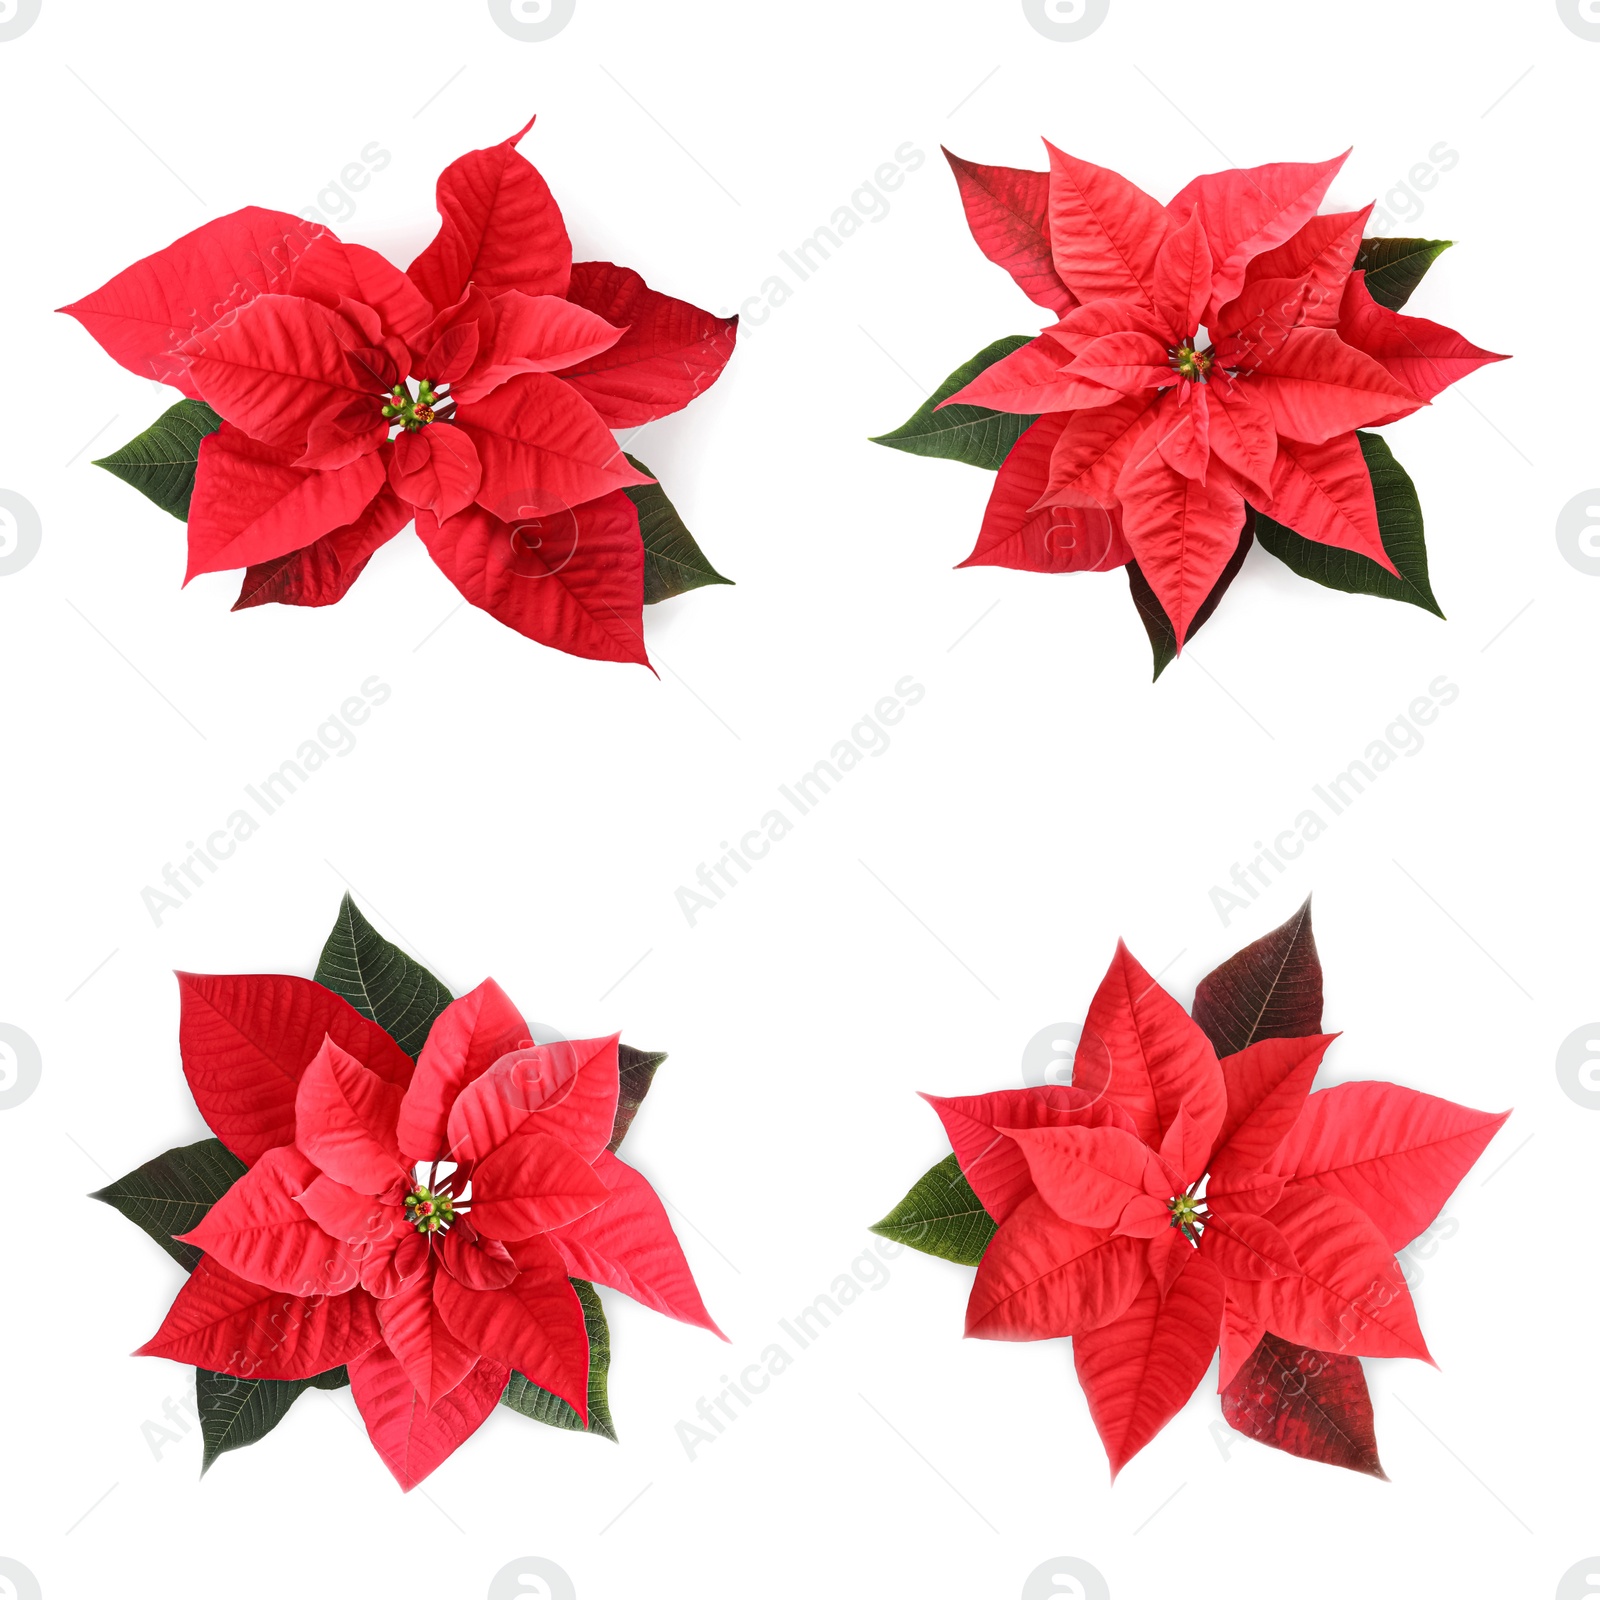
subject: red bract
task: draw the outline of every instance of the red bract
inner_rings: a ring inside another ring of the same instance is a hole
[[[1498,359],[1445,327],[1377,305],[1354,266],[1368,212],[1314,214],[1343,160],[1232,170],[1195,179],[1165,207],[1124,178],[1048,146],[1049,174],[979,166],[950,156],[975,240],[1056,322],[942,402],[1038,417],[1002,463],[978,545],[968,562],[1039,571],[1102,570],[1136,561],[1182,644],[1240,543],[1248,505],[1309,540],[1359,553],[1395,573],[1382,541],[1373,487],[1355,430],[1399,420],[1478,366]]]
[[[304,1379],[348,1364],[353,1395],[375,1447],[404,1489],[416,1485],[482,1424],[515,1370],[588,1418],[589,1343],[572,1276],[615,1288],[668,1315],[715,1332],[659,1198],[641,1175],[609,1152],[619,1097],[617,1037],[535,1047],[515,1006],[491,979],[447,1007],[434,1024],[414,1066],[384,1032],[320,985],[291,977],[182,977],[184,1067],[199,1109],[220,1140],[250,1168],[182,1239],[205,1252],[155,1336],[141,1351],[243,1378]]]
[[[1431,1361],[1395,1253],[1426,1227],[1504,1120],[1387,1083],[1349,1083],[1312,1093],[1312,1080],[1334,1034],[1261,1038],[1220,1059],[1202,1028],[1120,946],[1093,1000],[1075,1056],[1073,1084],[929,1101],[941,1118],[964,1177],[999,1228],[981,1256],[967,1311],[968,1335],[1017,1341],[1073,1337],[1077,1372],[1115,1475],[1187,1401],[1221,1347],[1220,1388],[1227,1389],[1267,1335],[1326,1357],[1314,1374],[1328,1383],[1360,1384],[1358,1356],[1408,1356]],[[1282,959],[1257,993],[1270,997],[1289,963]],[[1251,1033],[1261,1021],[1265,1000],[1255,1001]]]
[[[676,412],[717,379],[733,348],[736,324],[650,290],[636,273],[607,263],[574,263],[566,228],[543,177],[514,148],[532,122],[507,142],[460,157],[438,178],[439,233],[406,272],[316,223],[252,207],[204,225],[67,308],[120,364],[212,406],[224,424],[202,442],[190,510],[188,575],[248,567],[239,606],[275,601],[316,607],[340,600],[375,551],[413,519],[432,557],[468,600],[529,637],[581,656],[647,663],[642,637],[644,554],[637,512],[624,489],[654,481],[628,465],[611,432]]]

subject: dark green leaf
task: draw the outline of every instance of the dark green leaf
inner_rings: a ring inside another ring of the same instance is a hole
[[[582,1304],[590,1348],[590,1365],[588,1395],[589,1424],[586,1430],[578,1414],[567,1402],[536,1385],[514,1370],[499,1403],[533,1419],[561,1429],[592,1432],[615,1442],[616,1435],[608,1404],[607,1383],[610,1355],[609,1331],[599,1296],[590,1284],[573,1278],[572,1285]]]
[[[645,550],[644,603],[651,604],[706,585],[733,583],[712,567],[658,482],[625,490],[636,506]],[[625,457],[636,470],[654,476],[650,469],[631,455]]]
[[[1377,237],[1363,240],[1354,265],[1356,269],[1367,271],[1366,284],[1373,300],[1389,309],[1398,311],[1403,307],[1433,263],[1454,241],[1435,241],[1412,238],[1391,238]]]
[[[169,1150],[91,1195],[116,1208],[145,1231],[187,1270],[192,1270],[203,1253],[194,1246],[178,1242],[172,1235],[189,1232],[199,1224],[211,1207],[248,1169],[215,1138]]]
[[[1413,482],[1395,460],[1384,438],[1363,431],[1357,434],[1373,483],[1382,545],[1401,576],[1395,577],[1366,556],[1304,538],[1257,512],[1255,530],[1261,545],[1301,576],[1338,590],[1404,601],[1444,617],[1430,588],[1421,507]]]
[[[663,1052],[644,1052],[625,1045],[619,1045],[619,1060],[620,1076],[619,1097],[612,1136],[607,1148],[614,1153],[627,1133],[640,1106],[651,1086],[655,1072],[667,1055]]]
[[[1153,682],[1177,656],[1175,630],[1137,563],[1131,561],[1127,567],[1131,594],[1150,641],[1154,663]],[[1244,527],[1236,549],[1208,596],[1191,621],[1187,636],[1190,640],[1210,617],[1241,568],[1253,541],[1252,525],[1255,515],[1247,507]]]
[[[198,400],[183,399],[166,411],[146,431],[109,456],[94,462],[139,490],[161,508],[180,520],[187,520],[201,440],[221,425],[221,419],[209,406]]]
[[[313,1380],[284,1381],[241,1378],[196,1368],[196,1396],[203,1437],[202,1476],[222,1454],[255,1443],[277,1426],[294,1402]]]
[[[870,441],[919,455],[952,459],[990,470],[997,470],[1023,432],[1037,420],[1036,416],[1004,413],[966,404],[936,410],[940,403],[965,386],[994,363],[1031,341],[1030,336],[1008,336],[990,345],[951,374],[903,426]]]
[[[872,1227],[870,1231],[929,1254],[967,1265],[977,1265],[997,1229],[961,1171],[954,1153],[928,1171],[886,1217]]]
[[[253,1444],[275,1428],[301,1393],[308,1389],[333,1390],[350,1385],[347,1367],[341,1366],[309,1379],[286,1381],[243,1378],[196,1368],[196,1393],[203,1438],[202,1476],[221,1454]]]
[[[377,933],[345,893],[336,921],[319,959],[314,981],[333,991],[391,1035],[402,1050],[415,1059],[438,1015],[451,1003],[451,994],[429,971]]]

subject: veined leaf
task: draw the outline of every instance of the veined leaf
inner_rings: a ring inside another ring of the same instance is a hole
[[[870,441],[923,456],[952,459],[990,470],[997,470],[1022,434],[1037,420],[1037,416],[1004,413],[966,404],[936,410],[940,403],[964,387],[994,363],[1031,341],[1031,336],[1018,335],[997,340],[954,371],[902,426]]]
[[[1435,241],[1413,238],[1374,237],[1363,240],[1354,264],[1355,269],[1366,271],[1366,287],[1374,300],[1391,310],[1401,310],[1433,263],[1454,241]]]
[[[449,991],[429,971],[375,931],[346,892],[342,899],[336,923],[323,948],[314,977],[316,982],[338,994],[365,1017],[382,1027],[408,1056],[417,1057],[433,1023],[453,999]]]
[[[214,1137],[188,1146],[172,1148],[91,1195],[116,1208],[155,1239],[179,1264],[192,1271],[203,1251],[172,1236],[191,1231],[247,1168]]]
[[[1235,1431],[1296,1456],[1386,1479],[1377,1452],[1371,1403],[1361,1363],[1353,1356],[1320,1352],[1292,1344],[1268,1332],[1221,1395],[1222,1413]]]
[[[886,1217],[870,1228],[872,1232],[928,1254],[966,1265],[978,1264],[997,1228],[965,1177],[953,1153],[924,1174],[905,1197]]]
[[[203,1440],[202,1476],[221,1454],[256,1443],[279,1424],[299,1395],[309,1388],[332,1390],[349,1385],[348,1369],[341,1366],[314,1378],[287,1381],[243,1378],[196,1368],[196,1395]]]
[[[1294,915],[1277,928],[1237,952],[1202,979],[1197,985],[1191,1014],[1219,1056],[1232,1055],[1263,1039],[1301,1037],[1319,1034],[1322,1028],[1323,976],[1311,923],[1311,902],[1309,897]]]
[[[180,521],[187,519],[201,440],[220,427],[222,419],[204,402],[184,398],[167,410],[149,428],[114,453],[93,463],[121,478]]]
[[[586,1430],[578,1414],[568,1403],[514,1371],[502,1395],[500,1403],[532,1419],[561,1429],[592,1432],[615,1442],[616,1436],[608,1402],[607,1385],[610,1355],[609,1329],[597,1291],[586,1281],[570,1279],[582,1305],[590,1352],[588,1396],[589,1424]]]
[[[1262,546],[1300,575],[1336,590],[1404,601],[1444,618],[1430,587],[1421,505],[1411,478],[1395,460],[1384,438],[1374,433],[1358,432],[1357,436],[1373,483],[1380,534],[1386,552],[1401,575],[1397,578],[1364,555],[1307,539],[1257,511],[1254,531]]]
[[[614,1153],[627,1133],[653,1081],[655,1072],[666,1057],[665,1052],[644,1052],[619,1043],[619,1096],[612,1136],[607,1148]]]
[[[733,583],[713,568],[658,482],[625,489],[637,511],[645,550],[644,603],[649,605],[705,585]],[[636,470],[654,476],[652,470],[631,455],[625,457]]]

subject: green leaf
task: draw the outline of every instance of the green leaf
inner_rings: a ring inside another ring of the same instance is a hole
[[[247,1168],[214,1137],[185,1147],[175,1147],[90,1195],[116,1208],[150,1235],[187,1270],[192,1270],[203,1253],[195,1246],[179,1242],[172,1235],[190,1232]]]
[[[341,1366],[309,1379],[287,1381],[239,1378],[205,1369],[196,1368],[196,1394],[203,1439],[202,1477],[221,1454],[256,1443],[279,1424],[299,1395],[309,1388],[333,1390],[350,1385],[347,1367]]]
[[[651,1086],[655,1072],[666,1057],[665,1052],[644,1052],[619,1043],[619,1098],[611,1140],[606,1148],[614,1153],[627,1133],[642,1102]]]
[[[1153,681],[1158,680],[1164,670],[1177,656],[1176,635],[1171,622],[1136,562],[1130,562],[1127,567],[1131,594],[1151,644],[1154,666]],[[1255,514],[1247,507],[1245,524],[1237,547],[1213,588],[1191,621],[1187,636],[1190,640],[1210,617],[1241,568],[1253,541],[1252,525]]]
[[[733,583],[712,567],[658,482],[625,489],[637,509],[645,549],[644,604],[652,604],[706,585]],[[625,457],[636,470],[654,476],[650,469],[631,455]]]
[[[1254,531],[1262,546],[1300,575],[1337,590],[1404,601],[1444,617],[1430,588],[1421,507],[1413,482],[1395,460],[1385,440],[1377,434],[1357,432],[1373,485],[1382,545],[1401,576],[1397,578],[1366,556],[1306,539],[1258,512]]]
[[[203,1438],[202,1476],[221,1454],[256,1443],[279,1424],[294,1402],[313,1380],[284,1381],[241,1378],[196,1368],[196,1396]]]
[[[1031,341],[1031,336],[1008,336],[990,345],[952,373],[902,426],[870,441],[923,456],[952,459],[990,470],[997,470],[1023,432],[1037,420],[1036,416],[1005,413],[963,403],[938,412],[937,407],[994,363]]]
[[[1366,285],[1374,300],[1389,309],[1398,311],[1404,306],[1432,264],[1454,241],[1375,237],[1363,240],[1354,264],[1356,269],[1367,271]]]
[[[886,1217],[870,1228],[872,1232],[924,1252],[966,1265],[977,1265],[997,1229],[961,1171],[957,1158],[952,1154],[929,1170]]]
[[[346,893],[314,974],[315,981],[339,995],[363,1015],[389,1033],[405,1053],[416,1058],[434,1021],[453,999],[449,991],[429,971],[375,931]]]
[[[610,1355],[609,1330],[598,1294],[588,1282],[572,1279],[571,1283],[582,1304],[590,1348],[590,1365],[588,1395],[589,1423],[586,1430],[577,1412],[566,1402],[514,1370],[499,1403],[534,1420],[562,1429],[591,1432],[616,1442],[616,1435],[608,1403],[607,1384]]]
[[[220,427],[222,418],[203,402],[184,398],[165,412],[147,430],[109,456],[93,462],[128,483],[178,520],[187,520],[200,446],[202,439]]]

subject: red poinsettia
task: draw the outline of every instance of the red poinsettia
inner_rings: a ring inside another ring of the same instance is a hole
[[[438,178],[439,234],[404,273],[369,248],[341,242],[328,228],[279,212],[249,207],[202,226],[67,308],[120,364],[212,406],[223,425],[202,441],[189,514],[188,580],[201,573],[248,567],[240,604],[328,605],[342,597],[377,549],[412,520],[434,560],[468,600],[529,637],[577,655],[646,663],[641,625],[645,560],[637,511],[625,489],[654,481],[628,464],[611,433],[679,410],[718,378],[733,348],[736,324],[651,290],[637,273],[608,263],[575,263],[562,216],[541,175],[515,149],[531,122],[509,140],[454,161]]]
[[[1264,1024],[1274,988],[1300,934],[1273,951],[1278,968],[1234,984],[1224,1034],[1242,1013],[1254,1042],[1221,1057],[1197,1022],[1120,946],[1092,1002],[1075,1056],[1072,1084],[930,1101],[943,1123],[962,1173],[998,1228],[982,1254],[967,1311],[968,1336],[1016,1340],[1073,1338],[1076,1369],[1115,1476],[1185,1403],[1221,1347],[1220,1387],[1227,1391],[1260,1346],[1322,1354],[1322,1366],[1360,1356],[1407,1356],[1431,1362],[1395,1252],[1426,1228],[1508,1114],[1485,1114],[1387,1083],[1355,1082],[1311,1092],[1314,1075],[1335,1034],[1274,1035]],[[1315,1449],[1262,1428],[1259,1435],[1304,1455]]]
[[[448,1006],[434,1022],[414,1066],[389,1035],[319,985],[291,977],[183,978],[182,1040],[186,1074],[200,1111],[217,1136],[249,1168],[181,1241],[205,1251],[154,1338],[139,1351],[247,1379],[306,1379],[348,1364],[351,1389],[374,1446],[405,1489],[414,1486],[481,1426],[516,1371],[588,1419],[589,1341],[572,1277],[613,1287],[666,1314],[716,1333],[660,1201],[643,1176],[608,1151],[620,1097],[617,1037],[535,1046],[518,1011],[492,979]]]
[[[1379,305],[1354,267],[1369,211],[1315,215],[1343,160],[1236,169],[1197,178],[1165,206],[1116,173],[1048,146],[1049,174],[952,161],[975,241],[1058,320],[942,402],[1037,417],[1001,464],[977,548],[967,562],[1041,571],[1105,570],[1136,561],[1182,645],[1240,545],[1248,505],[1310,541],[1354,552],[1396,572],[1380,535],[1373,485],[1355,430],[1397,421],[1479,366],[1499,359],[1440,325]]]

